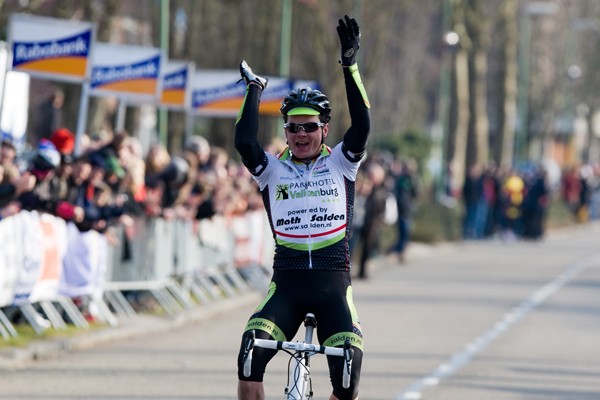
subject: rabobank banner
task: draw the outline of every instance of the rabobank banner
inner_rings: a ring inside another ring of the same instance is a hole
[[[192,94],[192,108],[195,114],[211,116],[237,116],[242,104],[246,88],[245,84],[240,81],[240,75],[238,71],[220,70],[200,70],[195,73]],[[299,81],[278,77],[268,76],[269,82],[267,88],[262,94],[259,113],[265,115],[280,115],[279,110],[283,97],[293,88],[303,85],[317,88],[317,81]]]
[[[162,87],[160,99],[160,105],[168,108],[183,109],[188,108],[190,103],[191,88],[191,84],[193,77],[193,63],[181,61],[169,61],[164,64],[162,79]]]
[[[9,22],[9,41],[12,58],[10,65],[11,69],[58,80],[81,82],[88,76],[93,44],[95,40],[95,25],[88,22],[80,22],[20,14],[13,14]]]
[[[162,49],[141,46],[115,45],[97,42],[92,59],[92,68],[90,86],[90,93],[97,96],[108,95],[113,95],[128,101],[148,101],[153,102],[157,100],[160,92],[161,84],[160,80],[163,55]]]

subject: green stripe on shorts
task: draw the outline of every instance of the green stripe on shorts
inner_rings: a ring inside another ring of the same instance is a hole
[[[325,341],[322,345],[325,346],[335,347],[338,346],[343,346],[346,339],[349,339],[351,345],[363,351],[363,338],[360,336],[352,332],[342,332],[332,336]]]
[[[253,318],[248,321],[245,331],[256,330],[260,330],[268,333],[275,340],[282,341],[286,341],[285,335],[283,333],[280,328],[278,328],[276,324],[269,320],[262,318]]]

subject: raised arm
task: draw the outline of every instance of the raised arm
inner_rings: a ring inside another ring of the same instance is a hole
[[[342,66],[351,121],[351,125],[344,136],[344,143],[345,149],[351,153],[354,158],[360,159],[366,150],[367,141],[370,130],[370,106],[366,91],[362,82],[356,61],[356,55],[358,51],[361,33],[358,24],[355,19],[345,16],[343,20],[340,18],[337,30],[341,46],[341,57],[340,62]]]
[[[266,165],[266,156],[262,148],[257,139],[258,131],[258,113],[261,94],[267,85],[268,80],[254,74],[245,60],[240,63],[240,71],[243,81],[247,84],[244,100],[236,121],[235,128],[235,135],[234,144],[242,159],[242,161],[251,173],[255,174],[259,172],[259,166]]]

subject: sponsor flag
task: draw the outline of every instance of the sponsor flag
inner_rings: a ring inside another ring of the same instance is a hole
[[[187,109],[190,103],[191,85],[193,77],[193,72],[194,68],[192,63],[181,61],[168,61],[164,67],[164,71],[162,75],[162,87],[160,99],[160,105],[168,108],[179,109]]]
[[[233,117],[237,116],[242,104],[246,89],[245,84],[240,81],[240,75],[238,71],[228,70],[200,70],[195,73],[192,94],[192,110],[196,115],[217,116],[228,116]],[[310,86],[316,89],[319,84],[315,81],[305,81],[291,80],[280,77],[267,76],[269,83],[261,98],[259,113],[263,115],[271,115],[276,116],[280,115],[279,109],[283,98],[291,89],[302,86]]]
[[[128,102],[155,102],[159,96],[161,85],[160,79],[163,55],[163,51],[159,48],[123,45],[114,45],[97,42],[92,60],[92,67],[90,87],[90,94],[97,96],[115,96]]]
[[[95,25],[88,22],[80,22],[20,14],[13,14],[9,22],[9,42],[12,58],[10,64],[10,69],[25,72],[31,75],[62,81],[81,82],[89,75],[90,62],[95,35]]]

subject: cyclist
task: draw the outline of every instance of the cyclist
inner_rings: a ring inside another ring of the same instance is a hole
[[[318,90],[307,87],[293,90],[283,99],[280,111],[283,116],[287,148],[276,156],[263,150],[257,140],[259,103],[261,95],[268,83],[267,79],[255,75],[244,60],[240,65],[240,72],[247,86],[245,97],[235,127],[235,146],[260,188],[276,244],[272,278],[267,296],[247,322],[238,359],[238,399],[264,399],[263,377],[266,365],[275,354],[274,350],[254,348],[251,377],[244,377],[242,361],[245,338],[249,331],[255,330],[257,338],[271,338],[277,340],[292,340],[308,312],[314,313],[318,322],[317,334],[319,342],[326,346],[342,346],[346,338],[351,341],[354,351],[350,389],[343,389],[342,382],[344,360],[340,357],[327,357],[333,389],[330,399],[357,399],[363,347],[362,332],[353,302],[350,272],[350,257],[348,245],[353,211],[355,177],[365,152],[370,126],[369,102],[354,59],[359,48],[360,30],[355,19],[344,16],[337,28],[341,43],[341,61],[351,121],[351,125],[345,134],[342,142],[331,148],[323,143],[328,134],[331,109],[329,99]]]

